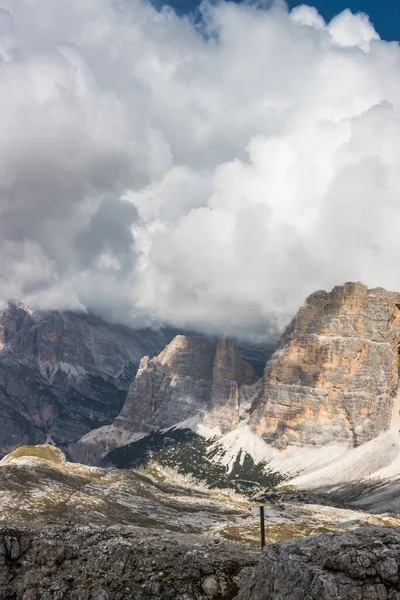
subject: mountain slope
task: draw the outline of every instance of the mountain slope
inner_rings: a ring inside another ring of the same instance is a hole
[[[243,524],[243,519],[252,520],[246,500],[238,496],[221,495],[215,492],[155,481],[135,471],[101,469],[68,462],[60,450],[51,446],[22,447],[0,460],[0,522],[26,524],[66,524],[100,526],[132,526],[146,528],[152,527],[172,531],[199,533],[203,531],[218,532],[226,525]]]
[[[125,327],[108,324],[95,316],[82,313],[33,312],[23,305],[14,304],[0,313],[0,457],[21,444],[32,444],[50,441],[64,448],[90,430],[112,421],[121,409],[128,389],[143,354],[155,354],[170,340],[164,332],[156,333],[149,330],[135,331]]]

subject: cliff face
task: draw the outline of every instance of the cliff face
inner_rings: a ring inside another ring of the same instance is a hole
[[[147,357],[141,361],[138,373],[129,390],[126,402],[114,424],[125,429],[147,431],[160,427],[167,428],[194,416],[207,412],[209,422],[225,431],[232,429],[239,421],[239,389],[241,385],[256,383],[257,377],[252,367],[241,358],[234,343],[224,338],[214,341],[198,337],[190,337],[179,335],[156,357],[150,361]]]
[[[75,460],[98,464],[101,458],[108,450],[125,445],[143,435],[155,430],[169,428],[189,419],[197,419],[210,428],[217,428],[221,432],[231,431],[240,421],[240,403],[242,386],[255,384],[258,378],[252,366],[241,358],[233,341],[227,339],[211,340],[200,337],[177,335],[158,356],[152,359],[145,357],[141,360],[138,372],[130,387],[125,404],[112,426],[103,427],[84,436],[80,442],[70,447],[70,452]]]
[[[342,440],[354,445],[362,444],[389,428],[392,412],[393,399],[398,383],[398,348],[400,337],[400,294],[388,292],[380,288],[370,289],[360,283],[348,283],[329,292],[316,292],[309,297],[292,322],[264,371],[262,392],[253,407],[250,422],[251,428],[268,442],[284,449],[289,444],[311,444],[320,445]]]
[[[53,441],[62,447],[78,439],[91,429],[111,422],[120,410],[143,353],[156,353],[166,343],[162,336],[149,331],[134,331],[124,327],[104,323],[101,319],[89,315],[51,311],[36,313],[21,305],[11,305],[7,310],[0,312],[0,457],[21,444],[33,444]]]

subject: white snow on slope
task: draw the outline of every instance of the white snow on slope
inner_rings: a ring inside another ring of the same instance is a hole
[[[210,451],[216,451],[214,458],[215,461],[226,466],[231,469],[238,455],[241,454],[241,463],[243,463],[246,452],[252,457],[255,463],[268,462],[280,451],[265,443],[261,437],[253,433],[246,422],[244,420],[238,427],[218,440],[210,446]]]
[[[163,430],[164,431],[179,429],[189,429],[206,439],[211,439],[217,437],[221,437],[221,430],[216,426],[207,426],[204,421],[206,418],[206,413],[204,410],[204,414],[198,414],[183,421],[167,429]]]
[[[335,462],[338,458],[344,456],[349,450],[348,444],[344,443],[331,444],[323,447],[305,446],[307,447],[290,446],[286,451],[281,451],[268,444],[258,435],[253,432],[244,420],[236,429],[219,439],[210,447],[210,451],[217,450],[214,460],[225,465],[230,469],[232,468],[237,456],[241,454],[240,460],[242,464],[246,454],[250,455],[256,464],[264,461],[267,465],[267,469],[288,476],[294,476],[302,472],[310,472]]]
[[[344,483],[380,481],[378,482],[391,481],[400,477],[400,438],[399,434],[400,424],[399,412],[400,406],[400,395],[395,399],[390,430],[380,435],[369,442],[358,447],[349,449],[344,455],[340,456],[329,465],[310,472],[305,473],[293,479],[287,483],[303,489],[316,489],[322,487],[332,488]]]

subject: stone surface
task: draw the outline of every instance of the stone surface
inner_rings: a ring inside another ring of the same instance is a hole
[[[129,598],[140,600],[160,599],[193,600],[399,600],[400,532],[390,528],[366,528],[340,535],[322,535],[268,546],[258,561],[258,553],[245,544],[222,541],[217,543],[203,536],[114,527],[100,529],[91,527],[46,527],[28,528],[7,525],[0,528],[0,598],[17,600],[125,600]]]
[[[400,562],[400,533],[398,529],[390,528],[361,528],[356,531],[342,535],[327,535],[315,536],[292,542],[282,542],[272,546],[266,547],[256,569],[244,571],[237,600],[400,600],[399,574]]]
[[[388,292],[381,288],[369,289],[360,283],[349,283],[327,292],[316,292],[309,297],[286,331],[278,348],[266,366],[263,378],[263,389],[257,401],[253,404],[250,425],[253,431],[263,436],[264,440],[283,449],[289,444],[301,445],[308,444],[322,445],[338,441],[348,441],[350,445],[360,445],[388,429],[391,421],[393,400],[398,384],[398,348],[400,336],[400,294]]]
[[[63,527],[59,528],[51,527],[30,529],[6,526],[0,529],[0,599],[20,600],[148,600],[158,598],[176,600],[231,600],[238,591],[239,576],[242,569],[254,565],[257,560],[257,552],[244,544],[222,541],[217,544],[212,540],[198,536],[135,529],[111,528],[103,529]]]
[[[169,338],[148,330],[136,331],[121,326],[106,324],[99,318],[81,313],[33,312],[23,305],[15,304],[0,313],[0,457],[20,445],[40,443],[50,440],[65,448],[71,442],[76,441],[89,430],[111,422],[122,407],[129,386],[136,372],[140,359],[144,353],[158,353]]]
[[[241,358],[234,342],[226,338],[212,340],[200,337],[177,335],[158,356],[152,359],[145,357],[141,360],[138,372],[129,390],[125,404],[111,427],[106,427],[90,433],[82,439],[79,447],[75,446],[77,459],[81,458],[81,452],[92,453],[92,458],[96,458],[95,445],[100,446],[103,453],[109,450],[126,444],[133,440],[135,433],[147,433],[158,429],[172,427],[184,421],[198,417],[208,428],[216,428],[221,432],[231,431],[240,421],[240,391],[243,386],[249,386],[257,382],[258,378],[252,366]]]

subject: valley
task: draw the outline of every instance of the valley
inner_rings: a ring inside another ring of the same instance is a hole
[[[303,553],[314,552],[312,544],[339,544],[342,537],[362,556],[364,540],[373,535],[397,551],[397,529],[400,525],[400,404],[399,385],[400,295],[351,283],[311,295],[286,329],[274,353],[267,356],[263,374],[241,354],[243,348],[227,337],[215,338],[169,332],[132,331],[83,315],[30,312],[27,307],[15,304],[1,314],[0,370],[6,374],[0,391],[2,456],[0,463],[0,558],[5,566],[0,592],[11,588],[13,600],[123,598],[127,592],[134,598],[226,599],[247,598],[248,589],[263,590],[266,584],[257,579],[272,555],[287,544],[301,563]],[[262,502],[271,510],[265,524],[267,547],[259,558],[259,522],[249,509]],[[190,576],[173,577],[173,566],[179,555]],[[363,590],[365,585],[343,566],[342,576],[351,577],[347,586]],[[314,555],[317,578],[328,576]],[[77,556],[87,557],[76,580]],[[386,589],[397,589],[397,580],[382,583]],[[93,578],[94,563],[102,565],[100,576]],[[260,356],[248,343],[246,357]],[[46,557],[51,546],[57,547],[56,558]],[[373,594],[382,581],[375,575]],[[108,568],[122,574],[117,580]]]

